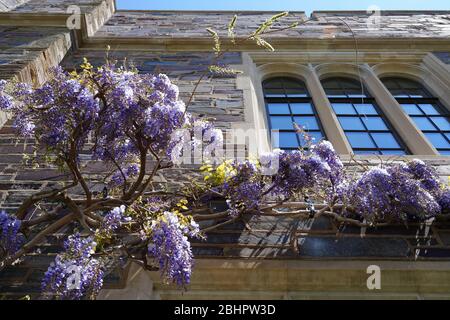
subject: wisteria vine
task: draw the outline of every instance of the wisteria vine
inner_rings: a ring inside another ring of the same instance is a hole
[[[195,90],[186,104],[179,98],[178,87],[164,74],[140,74],[138,70],[109,61],[95,69],[86,59],[79,70],[70,73],[59,67],[54,69],[47,83],[37,89],[23,83],[0,80],[0,109],[10,113],[18,136],[36,140],[34,165],[43,161],[60,169],[68,179],[57,187],[35,193],[14,212],[0,212],[0,270],[24,258],[49,236],[61,230],[76,230],[64,241],[63,248],[45,273],[42,283],[42,297],[50,299],[72,299],[95,298],[101,290],[104,278],[109,272],[111,262],[128,261],[136,263],[148,270],[159,269],[165,281],[185,288],[189,285],[194,264],[190,238],[206,238],[207,232],[240,218],[245,214],[267,212],[279,215],[293,215],[300,219],[324,215],[341,222],[361,226],[375,226],[379,223],[402,221],[420,221],[450,213],[450,189],[440,181],[434,169],[419,160],[390,163],[364,169],[361,175],[350,174],[329,141],[319,141],[301,150],[289,151],[275,150],[256,159],[240,161],[219,159],[224,137],[212,122],[196,118],[187,111]],[[202,180],[184,182],[184,186],[172,191],[157,185],[154,178],[163,170],[171,168],[180,161],[184,151],[198,148],[206,144],[215,161],[201,166]],[[269,30],[286,13],[272,17],[242,41],[250,40],[269,50],[274,48],[261,37],[276,30]],[[214,41],[215,60],[207,72],[230,74],[237,72],[219,64],[224,53],[217,33],[209,29]],[[213,212],[208,204],[212,199],[221,200],[229,206],[224,212]],[[104,169],[96,179],[86,174],[87,167],[100,162]],[[234,43],[240,43],[234,33],[235,17],[227,30]],[[318,210],[312,210],[312,202],[318,205]]]

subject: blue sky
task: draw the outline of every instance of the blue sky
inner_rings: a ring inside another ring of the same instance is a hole
[[[286,10],[293,11],[306,11],[308,14],[315,10],[366,10],[370,5],[375,5],[382,10],[450,10],[450,0],[371,0],[367,1],[363,0],[349,1],[325,0],[116,0],[119,9],[148,10],[249,10],[267,10],[282,11]]]

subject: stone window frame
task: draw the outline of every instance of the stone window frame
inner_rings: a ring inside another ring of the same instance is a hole
[[[438,118],[444,118],[448,120],[450,119],[450,112],[442,104],[439,98],[433,95],[430,91],[425,88],[421,82],[405,77],[383,77],[381,80],[389,90],[396,90],[398,89],[389,88],[389,82],[390,82],[402,87],[399,90],[403,89],[402,94],[406,92],[407,96],[392,94],[401,105],[420,105],[417,106],[419,113],[414,113],[410,114],[404,110],[412,119],[425,119],[433,127],[429,128],[420,128],[416,121],[416,125],[426,136],[427,133],[443,135],[448,144],[450,130],[446,130],[437,125],[433,119]],[[423,95],[415,96],[417,95],[411,96],[409,92],[410,88],[405,89],[403,86],[408,83],[414,86],[414,90],[421,90]],[[444,148],[438,148],[432,143],[433,145],[441,155],[450,155],[450,147]],[[423,104],[432,105],[435,113],[429,113],[420,106]]]
[[[260,129],[269,129],[267,114],[265,110],[262,82],[270,77],[281,76],[287,76],[296,77],[304,81],[316,107],[326,135],[338,153],[345,157],[353,153],[349,144],[320,82],[322,78],[334,76],[347,76],[361,78],[365,87],[375,99],[377,104],[409,150],[411,154],[401,157],[412,158],[418,157],[427,158],[440,158],[448,160],[448,156],[440,155],[424,135],[404,112],[401,107],[380,80],[383,76],[411,77],[415,80],[421,82],[432,94],[440,99],[445,108],[450,109],[450,82],[447,74],[442,72],[438,59],[433,58],[432,53],[424,54],[420,63],[404,62],[392,62],[368,63],[362,60],[357,67],[354,63],[346,62],[321,62],[317,64],[302,62],[297,63],[287,62],[278,62],[277,55],[271,55],[271,59],[264,59],[263,63],[255,64],[251,53],[243,53],[243,64],[239,66],[244,73],[237,78],[237,88],[243,90],[246,122],[245,126]],[[270,136],[267,132],[263,134],[257,134],[255,139],[257,154],[272,151]],[[357,157],[374,158],[369,155],[360,155]],[[285,61],[287,56],[283,55],[281,61]],[[388,158],[393,156],[380,156]]]
[[[364,147],[352,147],[353,152],[360,155],[381,154],[392,152],[400,152],[402,156],[411,154],[410,152],[397,133],[395,129],[391,124],[384,113],[380,109],[376,101],[375,97],[372,96],[365,87],[361,86],[356,95],[334,96],[327,91],[327,86],[325,82],[330,81],[342,80],[350,83],[353,82],[359,86],[361,85],[359,79],[355,77],[332,76],[330,77],[321,78],[321,85],[323,86],[328,98],[337,117],[346,135],[351,133],[362,134],[366,134],[372,142],[373,147],[366,146]],[[374,135],[387,133],[391,135],[398,145],[398,148],[393,147],[379,146],[379,142],[375,140]],[[362,126],[361,128],[345,128],[341,122],[344,118],[359,119]],[[386,127],[382,129],[378,128],[369,128],[364,120],[364,119],[375,118],[380,118]],[[334,104],[341,104],[343,103],[352,105],[352,109],[354,110],[354,114],[350,112],[346,114],[338,113],[335,109]],[[362,103],[371,105],[375,112],[376,113],[363,115],[359,112],[355,106]],[[342,83],[340,85],[342,89]]]
[[[278,132],[279,144],[281,144],[281,135],[284,133],[291,133],[296,137],[297,143],[296,147],[280,146],[280,148],[287,150],[294,150],[300,147],[306,147],[302,143],[301,135],[295,133],[295,129],[293,125],[291,129],[274,129],[272,124],[270,123],[274,117],[291,117],[291,122],[297,122],[296,118],[309,117],[313,117],[317,123],[317,127],[310,130],[316,134],[316,135],[321,137],[321,139],[325,136],[323,127],[315,106],[304,82],[296,77],[289,76],[278,77],[270,77],[263,81],[263,92],[265,101],[266,111],[268,113],[269,121],[268,119],[269,129],[272,133],[272,145],[273,145],[278,135],[274,133]],[[281,96],[272,96],[266,92],[269,90],[266,85],[272,80],[276,80],[282,83],[284,91]],[[289,94],[284,86],[286,81],[298,84],[298,89],[304,89],[302,96],[294,96]],[[311,113],[296,113],[292,107],[297,103],[308,103],[311,107]],[[278,113],[270,112],[269,104],[288,104],[288,112]],[[307,127],[305,132],[309,132]]]

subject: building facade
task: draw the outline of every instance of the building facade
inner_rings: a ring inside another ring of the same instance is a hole
[[[294,149],[305,143],[295,132],[292,121],[306,127],[312,136],[329,140],[345,160],[353,156],[371,166],[385,160],[419,158],[436,167],[443,182],[447,184],[450,168],[450,11],[411,12],[383,11],[378,13],[331,12],[313,12],[309,18],[302,12],[293,12],[273,28],[282,28],[299,21],[300,26],[266,37],[276,50],[268,53],[251,42],[245,42],[224,55],[220,62],[242,71],[239,75],[217,75],[209,77],[199,85],[190,112],[215,118],[216,125],[228,132],[226,144],[237,155],[260,154],[273,148]],[[208,241],[192,244],[196,261],[191,287],[185,293],[162,283],[158,273],[146,272],[131,264],[111,275],[100,297],[106,299],[260,298],[277,299],[320,298],[450,298],[450,223],[442,221],[430,225],[396,225],[364,231],[350,227],[343,228],[328,219],[297,220],[270,216],[248,216],[245,221],[239,221],[208,235]],[[50,68],[60,65],[69,70],[76,69],[85,56],[94,66],[104,62],[106,45],[111,47],[110,56],[120,61],[125,59],[142,73],[165,73],[179,86],[181,98],[187,99],[201,73],[207,68],[213,57],[212,42],[205,28],[215,28],[222,36],[235,12],[116,11],[114,0],[50,0],[0,0],[0,79],[13,78],[38,85],[45,83]],[[26,195],[51,186],[58,179],[56,169],[48,167],[32,169],[21,164],[22,154],[30,151],[30,142],[13,143],[11,125],[6,114],[0,114],[0,208],[14,211]],[[39,290],[34,284],[47,268],[54,244],[49,241],[25,263],[0,275],[0,296],[13,297]],[[236,31],[238,39],[246,36],[275,13],[267,12],[238,12]],[[159,177],[158,183],[175,186],[188,177],[197,174],[195,166],[177,168]],[[382,269],[381,290],[367,288],[367,268],[373,264]],[[102,166],[93,164],[92,175]]]

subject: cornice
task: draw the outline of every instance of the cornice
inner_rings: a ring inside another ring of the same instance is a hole
[[[104,50],[105,45],[109,45],[116,50],[131,50],[158,51],[162,50],[169,51],[211,51],[212,41],[207,38],[177,38],[155,37],[149,38],[127,37],[91,37],[84,42],[83,48],[92,50],[99,49]],[[450,51],[450,42],[448,38],[407,38],[403,39],[381,38],[357,38],[357,48],[361,52],[371,52],[375,51],[381,53],[396,51],[411,52]],[[327,50],[331,52],[348,51],[354,51],[356,47],[355,39],[336,39],[338,38],[329,39],[319,38],[315,39],[301,38],[266,38],[275,47],[277,51],[322,51]],[[222,44],[222,48],[231,48],[235,51],[245,52],[262,50],[250,41],[241,45],[237,48],[234,48],[229,41],[224,40]]]

